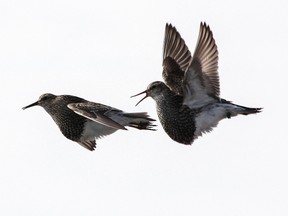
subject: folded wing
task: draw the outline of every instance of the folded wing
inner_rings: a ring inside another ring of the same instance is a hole
[[[79,115],[98,123],[112,128],[117,129],[127,130],[125,127],[118,123],[113,120],[104,114],[106,113],[112,110],[113,110],[113,108],[107,106],[103,108],[104,105],[99,106],[99,104],[91,102],[85,102],[83,103],[76,103],[68,104],[68,108],[69,108]]]

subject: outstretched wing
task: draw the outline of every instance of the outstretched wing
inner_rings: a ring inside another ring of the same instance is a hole
[[[105,113],[110,111],[114,109],[113,108],[101,104],[90,102],[85,102],[81,103],[72,103],[67,105],[68,107],[69,108],[79,115],[98,123],[112,128],[117,129],[127,130],[124,126],[116,122],[107,116],[106,117]]]
[[[163,51],[163,69],[162,76],[165,82],[169,88],[177,94],[182,95],[182,82],[184,75],[184,73],[188,66],[191,60],[191,54],[189,50],[181,36],[178,32],[175,27],[170,24],[166,24],[164,40]]]
[[[183,83],[183,95],[184,97],[183,104],[191,108],[195,108],[200,107],[204,105],[219,98],[220,93],[220,89],[218,71],[218,52],[217,48],[212,32],[209,27],[206,23],[200,23],[200,30],[196,47],[193,57],[188,68],[185,73]]]

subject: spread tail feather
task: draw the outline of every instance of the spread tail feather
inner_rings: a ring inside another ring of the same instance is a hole
[[[263,108],[252,108],[238,105],[231,103],[228,104],[233,106],[227,109],[228,112],[227,115],[228,119],[229,118],[233,116],[235,116],[239,114],[244,115],[255,114],[261,112]]]
[[[254,114],[258,113],[262,111],[262,108],[254,108],[244,107],[240,107],[243,108],[243,112],[242,110],[239,114],[245,115]]]
[[[137,113],[127,113],[123,114],[124,116],[129,118],[130,120],[129,124],[127,126],[139,129],[140,130],[151,130],[155,131],[156,129],[153,127],[157,126],[152,123],[157,120],[150,118],[148,114],[145,112],[139,112]]]

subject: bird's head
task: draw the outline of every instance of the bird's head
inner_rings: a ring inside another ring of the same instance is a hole
[[[54,95],[49,93],[48,93],[41,95],[38,100],[38,101],[35,102],[22,108],[24,110],[31,107],[39,105],[40,106],[44,107],[44,108],[48,106],[57,96]]]
[[[155,100],[157,99],[165,89],[169,89],[168,88],[163,82],[159,81],[155,81],[148,85],[147,89],[144,91],[135,95],[131,96],[132,97],[138,96],[142,94],[146,94],[136,105],[136,106],[146,98],[150,96],[151,97]]]

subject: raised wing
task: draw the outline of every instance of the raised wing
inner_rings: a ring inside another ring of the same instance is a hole
[[[89,102],[86,102],[82,103],[76,103],[68,104],[68,108],[69,108],[79,115],[98,123],[112,128],[117,129],[127,130],[124,126],[116,122],[107,116],[104,114],[114,109],[112,108],[107,106],[101,105],[103,104],[99,105],[98,103]]]
[[[220,89],[218,71],[218,52],[217,48],[212,32],[209,27],[206,23],[200,23],[200,30],[196,47],[193,57],[187,70],[185,73],[183,83],[183,95],[184,97],[183,104],[191,108],[195,108],[200,107],[206,104],[218,99],[220,94]]]
[[[184,77],[184,73],[188,66],[191,60],[191,54],[189,50],[181,36],[178,32],[175,27],[170,24],[166,24],[164,40],[163,51],[163,70],[162,75],[165,82],[168,87],[177,94],[182,95],[182,81]]]

